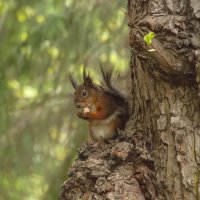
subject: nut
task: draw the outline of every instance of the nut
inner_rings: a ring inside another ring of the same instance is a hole
[[[91,110],[87,107],[84,107],[83,109],[83,113],[89,113],[90,111]]]

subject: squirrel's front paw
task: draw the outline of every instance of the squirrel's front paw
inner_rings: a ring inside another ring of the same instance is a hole
[[[77,113],[77,116],[80,118],[88,120],[90,117],[90,109],[88,107],[84,107],[81,111]]]

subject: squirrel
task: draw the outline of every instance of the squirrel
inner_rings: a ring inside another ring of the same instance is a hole
[[[101,66],[101,72],[103,79],[103,84],[97,84],[93,83],[93,80],[88,72],[84,68],[83,73],[83,83],[79,86],[70,73],[69,76],[72,85],[75,90],[74,95],[74,102],[77,109],[78,109],[77,114],[78,117],[88,121],[89,123],[89,135],[92,140],[97,141],[104,141],[116,137],[119,129],[123,130],[126,122],[128,118],[128,105],[125,96],[118,90],[114,87],[111,81],[113,71],[105,72]]]

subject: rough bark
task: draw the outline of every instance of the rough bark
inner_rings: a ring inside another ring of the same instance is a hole
[[[119,137],[106,143],[94,142],[89,144],[85,144],[79,151],[79,157],[72,167],[69,173],[69,177],[62,186],[60,199],[65,200],[89,199],[132,200],[143,200],[147,199],[157,200],[198,200],[200,197],[200,118],[200,100],[198,95],[200,86],[200,0],[142,0],[128,0],[128,10],[130,33],[130,44],[132,51],[132,55],[130,65],[132,76],[132,93],[130,101],[131,116],[126,126],[125,131],[119,133]],[[144,43],[143,38],[149,31],[153,31],[157,35],[150,46]],[[156,50],[154,53],[147,50],[152,48]]]
[[[198,0],[188,1],[169,0],[165,1],[132,1],[130,0],[128,6],[130,21],[129,25],[131,30],[130,35],[131,46],[133,49],[132,60],[133,86],[133,107],[135,115],[132,122],[137,130],[141,128],[143,137],[146,137],[142,141],[146,143],[142,148],[147,150],[153,160],[155,170],[156,184],[156,188],[159,199],[198,199],[200,196],[199,191],[200,187],[199,182],[200,147],[199,106],[198,88],[199,78],[199,71],[200,20],[200,3]],[[153,41],[150,47],[144,44],[143,39],[144,35],[150,31],[156,32],[156,37]],[[155,49],[155,52],[148,52],[149,47]]]

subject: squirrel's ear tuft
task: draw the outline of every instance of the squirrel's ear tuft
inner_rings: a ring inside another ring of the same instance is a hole
[[[86,71],[84,66],[83,73],[83,75],[84,85],[88,87],[92,87],[93,85],[93,81],[89,74],[89,71],[86,75]]]
[[[92,87],[93,86],[93,82],[90,76],[89,77],[89,73],[85,78],[84,81],[84,85],[88,87]]]
[[[103,79],[104,83],[105,81],[106,86],[112,90],[113,88],[112,87],[111,80],[113,72],[113,69],[108,72],[105,72],[103,68],[102,63],[100,66],[101,72]]]
[[[69,77],[72,85],[75,90],[78,88],[78,84],[77,83],[71,75],[69,72]]]

